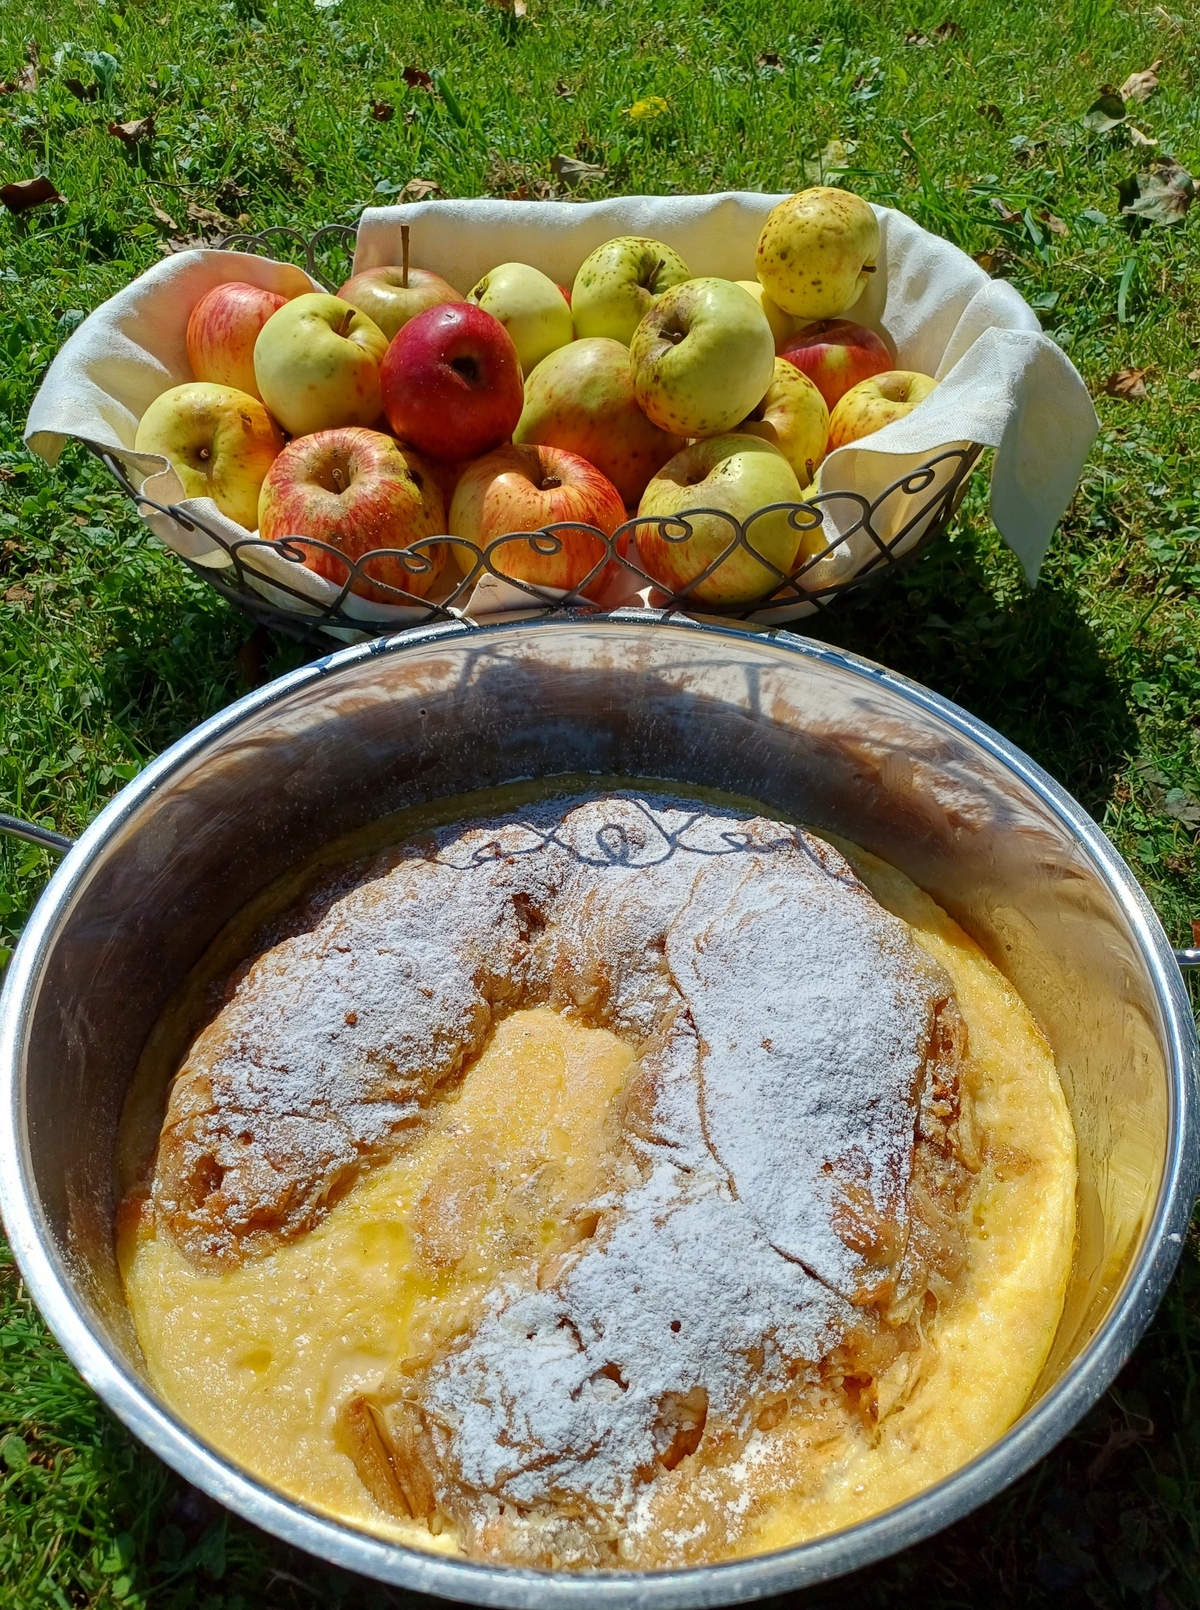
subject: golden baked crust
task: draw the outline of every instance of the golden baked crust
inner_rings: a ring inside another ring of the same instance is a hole
[[[350,1395],[338,1412],[339,1441],[382,1508],[454,1529],[475,1556],[557,1566],[652,1565],[662,1524],[685,1513],[706,1479],[718,1492],[756,1432],[852,1410],[868,1430],[902,1401],[895,1361],[921,1352],[923,1325],[954,1293],[964,1260],[961,1214],[978,1150],[958,1074],[966,1039],[949,980],[826,843],[777,822],[633,796],[608,796],[439,833],[359,866],[319,891],[231,985],[224,1005],[193,1045],[173,1085],[145,1208],[195,1262],[219,1269],[261,1255],[312,1227],[369,1163],[392,1155],[472,1063],[500,1015],[542,1003],[622,1036],[638,1055],[614,1134],[610,1185],[552,1256],[524,1255],[451,1343],[404,1361],[376,1393]],[[461,1257],[445,1211],[429,1211],[412,1226],[420,1257]]]

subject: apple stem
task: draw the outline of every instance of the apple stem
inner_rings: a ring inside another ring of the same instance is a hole
[[[406,224],[401,226],[402,254],[402,288],[407,290],[409,283],[410,226]]]
[[[859,272],[872,274],[877,271],[877,265],[871,265],[863,264]]]

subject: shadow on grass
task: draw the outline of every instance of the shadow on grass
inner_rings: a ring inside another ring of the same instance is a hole
[[[1008,602],[996,603],[993,583],[967,540],[939,544],[910,568],[835,604],[816,621],[799,623],[799,631],[871,658],[934,689],[992,725],[1041,764],[1095,815],[1100,815],[1118,775],[1137,748],[1137,729],[1122,686],[1071,595],[1050,582],[1017,591]]]

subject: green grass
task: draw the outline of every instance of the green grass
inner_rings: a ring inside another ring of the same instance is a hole
[[[43,60],[37,89],[0,96],[0,182],[47,173],[69,202],[0,221],[0,806],[73,833],[155,752],[256,680],[296,662],[296,648],[266,641],[150,540],[96,464],[73,448],[53,474],[25,454],[19,431],[50,356],[80,317],[158,257],[164,238],[207,226],[187,219],[189,205],[250,224],[346,222],[419,176],[451,195],[546,193],[556,152],[603,165],[606,174],[578,194],[798,186],[829,141],[854,143],[845,182],[979,254],[1026,293],[1097,394],[1104,430],[1034,593],[987,523],[985,489],[977,482],[952,536],[899,580],[840,605],[817,624],[820,635],[891,664],[967,705],[1027,749],[1086,803],[1133,865],[1177,944],[1200,915],[1200,489],[1193,455],[1200,433],[1200,219],[1135,235],[1118,218],[1117,185],[1141,165],[1125,131],[1090,136],[1078,121],[1100,88],[1162,57],[1161,88],[1133,120],[1188,167],[1200,170],[1196,3],[912,1],[754,0],[531,0],[524,21],[482,0],[399,3],[109,0],[84,5],[6,0],[0,12],[0,79],[15,80],[32,38]],[[1200,1606],[1200,1398],[1200,1257],[1191,1245],[1164,1307],[1118,1385],[1066,1443],[1011,1492],[938,1539],[812,1599],[813,1604]],[[219,1513],[127,1438],[65,1364],[6,1263],[0,1274],[0,1606],[284,1607],[386,1604],[402,1598],[313,1565]],[[14,942],[49,868],[41,851],[0,845],[0,961]],[[1105,377],[1124,367],[1149,368],[1145,401],[1103,397]],[[106,127],[154,112],[156,137],[128,149]],[[627,108],[654,95],[668,104],[662,117],[637,123]],[[405,85],[407,66],[435,71],[434,92]],[[374,100],[395,106],[389,122],[369,115]],[[947,15],[963,32],[935,37]]]

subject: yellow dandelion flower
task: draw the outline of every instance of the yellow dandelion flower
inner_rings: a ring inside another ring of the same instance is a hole
[[[669,112],[670,108],[666,99],[658,96],[651,96],[636,101],[628,110],[627,114],[634,122],[647,122],[658,118]]]

